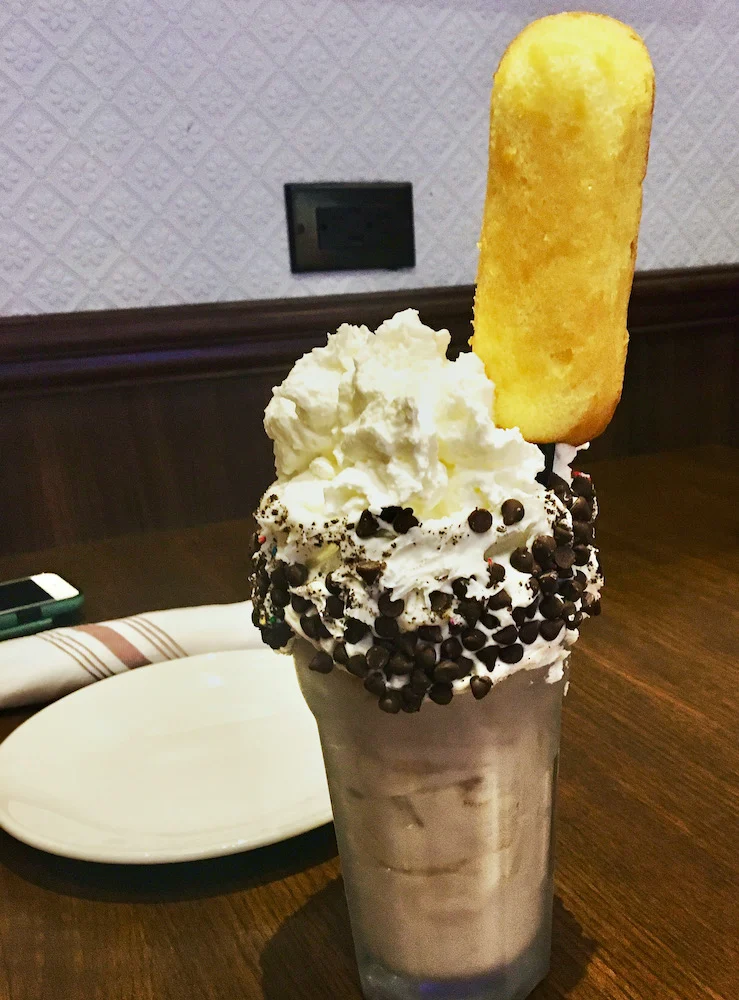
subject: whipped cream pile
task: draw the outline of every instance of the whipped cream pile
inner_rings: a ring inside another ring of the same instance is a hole
[[[407,309],[382,324],[374,334],[365,327],[342,325],[323,348],[316,348],[299,360],[281,386],[277,387],[265,413],[265,430],[274,443],[277,477],[275,489],[294,515],[322,520],[336,514],[354,519],[365,509],[377,510],[390,505],[411,506],[419,518],[438,518],[478,506],[495,506],[510,496],[528,495],[536,489],[535,476],[544,466],[539,448],[524,441],[518,429],[498,429],[492,420],[494,388],[476,354],[464,353],[454,362],[445,358],[451,335],[446,331],[435,331],[421,323],[416,310]]]
[[[275,446],[277,478],[260,503],[253,577],[254,619],[273,648],[288,647],[294,634],[305,638],[317,649],[312,669],[327,674],[336,666],[358,676],[385,711],[416,711],[427,697],[443,705],[469,688],[477,699],[514,670],[548,667],[551,682],[562,678],[566,656],[584,616],[597,613],[601,578],[592,536],[597,507],[590,479],[553,476],[548,489],[535,480],[545,465],[539,448],[523,440],[519,430],[496,428],[492,417],[494,388],[476,355],[467,352],[452,362],[446,356],[450,334],[425,327],[414,310],[404,310],[376,330],[346,325],[297,362],[266,408],[265,427]],[[560,453],[558,470],[568,472],[569,454]]]

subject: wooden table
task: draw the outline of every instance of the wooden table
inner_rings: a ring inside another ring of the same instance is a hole
[[[557,891],[551,975],[533,995],[539,1000],[565,996],[574,1000],[735,1000],[739,996],[737,786],[737,658],[739,648],[737,514],[739,452],[719,448],[600,463],[593,467],[602,507],[600,536],[608,584],[602,617],[586,628],[574,658],[571,689],[564,712],[559,805]],[[238,1000],[328,1000],[360,997],[332,829],[325,827],[280,845],[225,859],[169,866],[106,866],[55,858],[0,834],[0,1000]],[[36,571],[60,571],[84,589],[90,621],[165,606],[240,599],[244,592],[248,522],[230,522],[177,533],[124,538],[0,560],[0,579]],[[0,739],[31,713],[0,713]]]

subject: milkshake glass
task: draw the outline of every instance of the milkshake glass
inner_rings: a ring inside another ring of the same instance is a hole
[[[546,669],[512,674],[479,703],[468,691],[444,706],[430,702],[414,715],[383,714],[352,675],[336,670],[330,680],[307,668],[315,649],[299,638],[293,650],[299,683],[319,727],[362,987],[368,1000],[515,1000],[526,997],[547,972],[549,964],[553,887],[553,826],[561,705],[565,677],[549,684]]]

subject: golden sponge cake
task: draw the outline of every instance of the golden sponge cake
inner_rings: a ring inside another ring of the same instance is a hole
[[[502,427],[519,426],[527,441],[582,444],[605,429],[620,398],[627,346],[626,315],[633,275],[654,97],[654,74],[646,46],[631,28],[606,16],[567,12],[533,22],[508,47],[495,74],[491,105],[488,185],[482,225],[472,344],[496,387],[495,420]]]

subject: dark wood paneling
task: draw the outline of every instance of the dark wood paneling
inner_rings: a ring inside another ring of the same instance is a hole
[[[456,348],[463,347],[470,332],[472,288],[467,287],[306,299],[0,319],[0,551],[17,552],[133,531],[183,527],[242,516],[251,510],[272,476],[272,455],[260,421],[271,390],[298,356],[319,343],[344,320],[375,325],[396,310],[412,304],[430,326],[449,328]],[[738,267],[637,275],[630,314],[632,336],[623,399],[611,427],[593,446],[592,458],[649,452],[709,443],[737,444],[737,318]]]
[[[411,306],[418,309],[424,322],[436,328],[449,328],[457,348],[465,344],[471,333],[473,285],[332,296],[0,318],[0,394],[35,389],[43,391],[80,385],[240,373],[284,368],[344,322],[364,323],[373,328],[396,311]],[[629,327],[634,335],[664,330],[683,331],[735,326],[738,314],[739,265],[637,273],[630,302]]]

